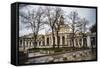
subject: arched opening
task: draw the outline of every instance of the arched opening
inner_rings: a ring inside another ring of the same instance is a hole
[[[26,47],[28,47],[28,40],[26,40]]]
[[[41,45],[41,41],[39,41],[39,47]]]
[[[57,41],[58,39],[58,45],[60,45],[60,37],[59,35]]]
[[[65,45],[65,37],[63,35],[62,40],[62,45]]]
[[[55,37],[53,37],[53,42],[55,46]]]
[[[94,48],[96,47],[96,38],[94,37],[89,38],[91,39],[91,47]]]
[[[70,46],[72,46],[72,42],[73,43],[71,39],[68,41],[70,42]]]
[[[47,45],[49,45],[49,38],[47,38]]]
[[[75,39],[76,45],[77,47],[78,45],[78,39]]]
[[[83,38],[83,41],[84,47],[87,47],[87,39],[85,38]],[[93,42],[95,42],[94,40]],[[92,42],[92,44],[93,44],[93,43]]]
[[[22,40],[20,40],[20,45],[22,45]]]
[[[31,40],[30,42],[30,47],[31,45]]]
[[[43,40],[43,45],[44,47],[45,43]]]
[[[19,42],[19,47],[22,47],[22,40],[19,40],[20,44]]]
[[[82,45],[82,39],[79,39],[79,45]]]

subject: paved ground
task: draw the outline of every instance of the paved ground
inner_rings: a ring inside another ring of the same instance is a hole
[[[90,52],[92,51],[88,49],[86,50],[76,51],[72,52],[74,51],[71,52],[67,52],[55,54],[48,54],[50,55],[46,54],[41,54],[38,52],[35,56],[35,52],[34,54],[30,53],[29,58],[26,63],[26,64],[31,63],[43,63],[54,62],[58,62],[71,61],[77,61],[86,60],[90,60],[94,59],[94,57],[95,55]],[[33,58],[33,56],[34,56],[34,57]]]

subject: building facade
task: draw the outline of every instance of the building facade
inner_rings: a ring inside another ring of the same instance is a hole
[[[61,24],[60,27],[60,29],[58,33],[58,39],[57,36],[55,32],[54,31],[54,36],[52,39],[52,33],[47,33],[44,35],[38,35],[36,42],[36,48],[52,48],[54,44],[54,47],[57,48],[59,43],[59,47],[79,47],[77,48],[85,47],[83,46],[91,48],[92,43],[95,48],[96,42],[96,33],[86,33],[86,36],[83,37],[82,34],[78,33],[76,35],[74,38],[74,46],[73,46],[72,35],[73,34],[72,31],[71,31],[69,26],[67,25]],[[19,37],[19,51],[21,51],[33,48],[35,47],[33,43],[34,42],[32,38],[32,34],[28,34],[30,35],[24,35],[26,36]],[[58,44],[57,41],[57,39],[58,40]],[[93,43],[94,40],[95,43]]]

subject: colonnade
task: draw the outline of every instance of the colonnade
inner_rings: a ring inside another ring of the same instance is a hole
[[[57,41],[58,39],[59,46],[62,47],[73,47],[73,43],[71,38],[69,36],[71,35],[67,34],[69,35],[65,34],[61,34],[63,35],[59,35],[57,39],[57,36],[54,36],[54,40],[51,39],[53,39],[51,35],[46,36],[45,35],[43,40],[38,40],[36,46],[38,48],[48,48],[53,47],[53,40],[54,42],[55,47],[57,47]],[[74,47],[83,47],[85,45],[85,47],[91,47],[91,36],[87,35],[89,36],[84,37],[85,38],[80,37],[78,37],[74,38]],[[26,39],[28,38],[20,38],[19,41],[19,50],[27,49],[34,48],[33,41],[31,38]],[[86,44],[84,44],[84,38],[87,40],[85,42]],[[95,37],[95,36],[94,35],[94,37]]]

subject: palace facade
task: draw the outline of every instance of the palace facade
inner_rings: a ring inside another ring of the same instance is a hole
[[[54,37],[52,39],[52,33],[46,33],[45,35],[41,35],[43,34],[38,35],[36,42],[36,48],[52,48],[53,46],[53,41],[54,43],[55,48],[58,47],[57,42],[58,39],[59,46],[60,47],[73,47],[72,36],[72,32],[69,26],[64,24],[61,24],[60,27],[60,29],[58,33],[58,37],[57,39],[56,33],[54,33]],[[96,33],[86,33],[86,37],[85,35],[84,39],[80,33],[77,33],[74,39],[74,47],[78,47],[79,48],[84,46],[87,47],[91,48],[92,44],[95,48],[96,44]],[[30,49],[35,47],[33,43],[34,42],[32,38],[33,35],[31,34],[27,35],[26,35],[19,37],[19,49],[20,51]]]

